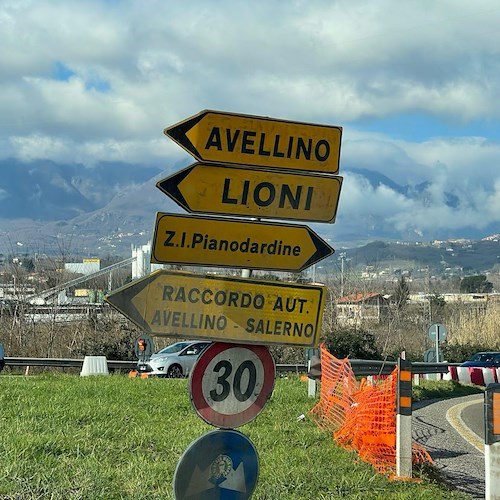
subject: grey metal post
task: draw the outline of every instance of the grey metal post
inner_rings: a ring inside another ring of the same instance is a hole
[[[436,362],[439,362],[439,340],[440,328],[438,324],[436,327],[435,345],[436,355]],[[436,379],[440,379],[440,375],[438,373],[436,376]]]
[[[485,500],[496,500],[500,499],[500,384],[489,384],[486,389],[484,397],[485,433],[485,445],[484,449],[485,461]]]
[[[411,424],[412,416],[412,380],[411,365],[410,361],[399,358],[398,363],[397,405],[396,426],[396,476],[412,478],[412,428]]]

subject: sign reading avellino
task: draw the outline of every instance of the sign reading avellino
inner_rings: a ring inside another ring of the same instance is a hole
[[[339,169],[340,150],[342,131],[341,127],[294,122],[263,117],[206,110],[164,130],[165,134],[171,138],[198,160],[209,162],[314,171],[335,174]]]
[[[307,226],[236,220],[225,218],[213,218],[162,213],[158,212],[152,248],[151,262],[160,263],[206,265],[210,266],[276,270],[298,272],[331,254],[335,251]]]
[[[157,187],[189,212],[279,219],[321,222],[333,222],[337,211],[342,181],[342,177],[317,174],[299,173],[263,170],[196,163],[156,183]]]
[[[110,294],[106,300],[145,332],[161,336],[188,338],[202,338],[218,341],[230,341],[253,344],[288,345],[306,347],[318,346],[326,291],[323,285],[307,285],[208,275],[203,276],[182,272],[161,270],[126,285]]]

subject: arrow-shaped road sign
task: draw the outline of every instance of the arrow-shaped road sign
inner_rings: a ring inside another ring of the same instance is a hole
[[[263,117],[207,110],[165,129],[164,133],[171,138],[198,160],[219,163],[268,167],[331,173],[335,174],[339,171],[340,150],[342,131],[341,127],[294,122]]]
[[[226,218],[191,216],[163,213],[157,213],[155,231],[152,249],[151,261],[158,263],[180,264],[274,270],[298,272],[332,254],[334,250],[313,231],[305,225],[286,225],[274,223],[235,220]]]
[[[219,215],[228,215],[319,222],[334,222],[336,214],[343,177],[317,174],[286,172],[196,163],[158,182],[157,187],[190,213],[204,213]]]
[[[318,345],[326,292],[326,287],[322,285],[310,285],[209,275],[204,276],[183,272],[161,270],[119,288],[105,298],[109,303],[133,322],[144,332],[160,336],[188,338],[200,338],[250,344],[289,345],[305,347],[314,347]]]

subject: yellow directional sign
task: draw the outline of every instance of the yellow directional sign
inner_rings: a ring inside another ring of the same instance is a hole
[[[326,289],[323,285],[308,285],[209,275],[203,276],[182,272],[160,270],[124,286],[110,294],[106,299],[109,303],[133,322],[144,332],[160,336],[188,338],[199,338],[240,343],[286,345],[309,347],[318,346]]]
[[[300,271],[333,253],[333,249],[307,226],[236,220],[225,218],[191,216],[163,213],[157,213],[155,231],[152,249],[151,262],[175,264],[192,264],[196,265],[289,271]]]
[[[342,131],[341,127],[294,122],[263,117],[206,110],[166,129],[164,133],[171,138],[198,160],[219,163],[268,167],[331,173],[335,174],[339,171],[340,150]]]
[[[343,177],[317,174],[286,172],[196,163],[156,183],[157,187],[170,197],[188,212],[292,220],[320,222],[334,222],[337,209]]]

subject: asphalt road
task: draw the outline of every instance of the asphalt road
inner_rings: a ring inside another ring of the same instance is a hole
[[[484,412],[484,402],[483,398],[478,402],[468,406],[464,408],[461,413],[461,417],[465,425],[477,435],[484,442],[485,433]]]
[[[452,487],[469,494],[474,498],[484,498],[485,493],[484,476],[484,455],[479,449],[484,443],[484,439],[464,425],[463,416],[467,419],[474,418],[475,407],[480,407],[485,397],[481,394],[459,398],[440,400],[436,400],[414,403],[412,424],[414,440],[426,448],[433,459],[435,467],[439,470],[444,480]],[[469,403],[477,403],[470,406]]]

